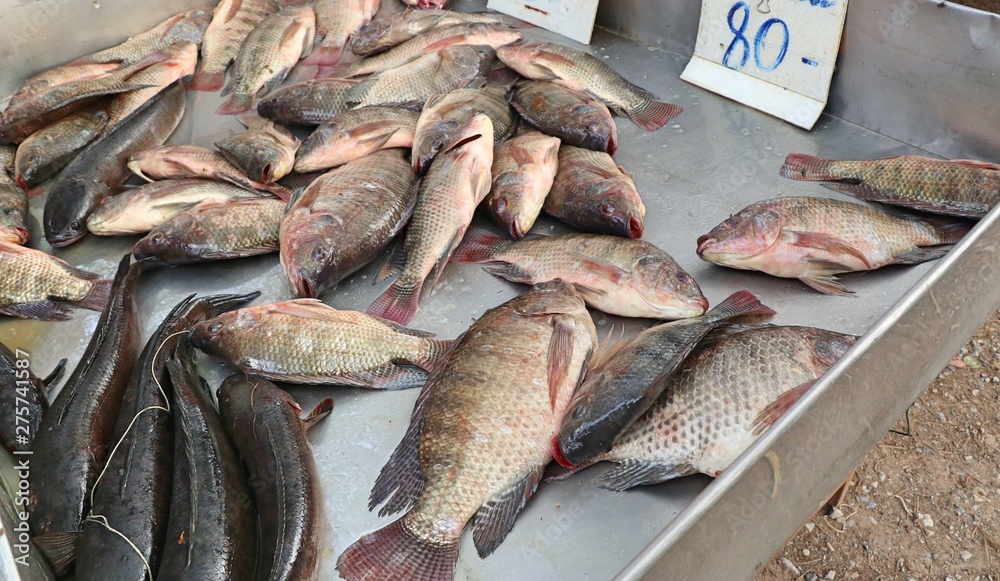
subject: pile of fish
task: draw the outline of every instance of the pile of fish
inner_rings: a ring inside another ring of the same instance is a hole
[[[467,524],[480,558],[496,551],[545,477],[565,478],[597,462],[617,463],[595,483],[616,491],[700,472],[717,477],[851,348],[856,338],[827,330],[757,323],[775,313],[747,291],[738,291],[711,309],[698,284],[667,252],[642,239],[647,226],[641,184],[612,157],[620,147],[615,117],[626,116],[645,131],[657,131],[682,111],[619,75],[602,60],[574,47],[526,38],[528,24],[502,14],[441,11],[442,0],[414,0],[406,11],[380,10],[381,2],[221,0],[214,10],[188,10],[114,46],[48,70],[26,80],[0,116],[0,316],[65,321],[68,304],[102,312],[86,351],[54,398],[48,395],[65,361],[44,381],[23,366],[15,345],[0,346],[0,440],[9,453],[29,450],[48,461],[32,471],[29,520],[35,548],[28,556],[42,579],[72,573],[81,578],[309,579],[318,576],[325,526],[319,478],[306,430],[334,408],[329,398],[303,419],[294,398],[271,382],[394,390],[420,388],[407,430],[373,485],[368,509],[402,517],[363,537],[340,554],[336,568],[345,579],[452,579]],[[786,178],[819,181],[862,200],[903,207],[908,213],[829,198],[785,197],[760,201],[734,214],[697,241],[697,256],[716,264],[797,279],[825,294],[850,295],[836,275],[894,264],[916,264],[941,257],[1000,199],[1000,165],[966,160],[947,161],[911,156],[848,163],[792,153],[779,173]],[[140,351],[142,321],[136,302],[149,269],[272,253],[287,277],[287,301],[249,306],[260,294],[188,297],[175,306]],[[449,262],[482,264],[485,271],[531,289],[487,311],[453,341],[407,326]],[[141,236],[110,280],[29,247],[28,200],[44,190],[44,238],[53,249],[77,243],[85,236]],[[221,91],[220,115],[237,115],[245,129],[213,144],[165,144],[184,117],[188,91]],[[336,309],[318,299],[383,254],[389,254],[373,282],[395,278],[364,312]],[[588,307],[615,315],[657,320],[635,337],[600,343]],[[199,375],[196,348],[237,370],[213,392]],[[545,237],[531,231],[543,212],[581,231]],[[15,490],[0,477],[0,520],[11,521]],[[472,225],[477,212],[496,223],[503,235]]]

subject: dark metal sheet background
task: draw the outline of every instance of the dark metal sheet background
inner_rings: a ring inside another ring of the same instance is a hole
[[[786,462],[785,488],[764,510],[749,510],[736,527],[726,518],[772,487],[759,457],[776,441],[789,442],[793,432],[776,431],[711,488],[707,477],[693,477],[625,493],[599,491],[590,484],[597,466],[568,481],[542,485],[499,550],[487,560],[478,559],[469,537],[463,541],[458,579],[606,579],[624,570],[631,578],[650,568],[671,545],[675,547],[653,573],[656,578],[747,578],[801,524],[832,483],[816,478],[844,473],[869,448],[845,444],[848,436],[833,438],[824,419],[843,414],[862,432],[868,447],[997,304],[996,290],[979,295],[975,308],[961,311],[955,302],[942,302],[941,315],[919,321],[900,317],[905,304],[896,304],[932,268],[932,264],[843,277],[859,299],[820,296],[795,281],[714,267],[696,259],[695,238],[749,203],[781,194],[835,195],[815,184],[785,180],[776,175],[784,156],[792,151],[846,158],[916,153],[920,150],[852,123],[825,115],[810,133],[681,82],[678,77],[687,60],[686,43],[694,44],[698,1],[621,0],[603,2],[601,20],[632,23],[628,33],[658,42],[672,53],[598,30],[590,49],[633,81],[686,108],[685,113],[660,132],[646,133],[624,119],[619,121],[620,147],[615,159],[632,173],[648,207],[646,239],[667,250],[696,277],[713,305],[737,289],[748,288],[779,312],[777,323],[821,326],[842,332],[863,333],[882,317],[879,335],[928,345],[924,337],[948,336],[935,353],[914,366],[907,350],[897,351],[877,390],[811,396],[807,415],[803,407],[781,423],[821,442],[802,462]],[[298,388],[293,391],[306,409],[328,394],[336,399],[334,414],[311,434],[324,484],[324,504],[330,521],[323,578],[330,578],[337,555],[360,535],[391,522],[365,510],[369,488],[405,429],[417,391],[383,393],[343,388]],[[98,4],[56,0],[25,2],[0,0],[0,51],[6,66],[0,78],[0,95],[14,90],[24,77],[140,31],[194,2],[103,1]],[[139,292],[147,337],[173,304],[189,293],[264,291],[259,303],[287,299],[291,295],[275,256],[163,270],[147,277]],[[474,265],[449,265],[438,285],[424,297],[413,325],[451,338],[465,329],[475,317],[524,289],[489,276]],[[66,323],[0,321],[0,342],[29,351],[36,371],[44,374],[61,356],[77,362],[99,315],[78,309]],[[170,142],[210,145],[240,127],[233,119],[216,117],[217,95],[190,94],[189,112]],[[54,253],[72,263],[109,275],[136,238],[89,239]],[[337,308],[364,309],[385,287],[369,285],[377,263],[363,270],[324,299]],[[958,301],[961,288],[985,289],[990,273],[959,271],[954,292],[934,296]],[[872,373],[884,360],[857,349],[839,370]],[[44,198],[32,200],[32,247],[50,250],[42,239],[39,219]],[[594,313],[600,334],[621,323],[633,332],[646,324]],[[203,359],[202,371],[215,386],[230,371],[214,360]],[[25,30],[34,30],[31,44],[15,46],[10,39]],[[932,300],[926,284],[913,290],[920,301]],[[554,221],[542,220],[539,231],[562,231]],[[886,97],[871,86],[858,99]],[[969,250],[968,260],[978,260],[990,247]],[[896,372],[902,366],[915,375],[913,382]],[[802,449],[784,443],[778,454]],[[998,239],[994,227],[983,241]],[[673,519],[688,506],[685,521]],[[460,7],[481,6],[475,2],[458,2]],[[33,29],[25,23],[45,22]],[[660,534],[658,543],[643,551]]]

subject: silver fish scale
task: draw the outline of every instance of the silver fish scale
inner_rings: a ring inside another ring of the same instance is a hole
[[[618,462],[636,461],[670,465],[690,464],[700,471],[714,473],[723,469],[753,440],[752,425],[760,411],[788,390],[820,377],[829,367],[814,357],[816,344],[821,341],[854,341],[851,336],[818,329],[799,327],[766,327],[723,337],[714,345],[701,347],[687,359],[681,371],[669,381],[664,392],[649,411],[641,416],[602,459]]]
[[[266,17],[249,35],[244,42],[236,59],[232,72],[232,81],[233,93],[241,95],[254,94],[272,78],[280,74],[285,65],[289,66],[295,63],[284,63],[282,59],[282,39],[286,31],[296,18],[296,13],[289,14],[280,12]]]
[[[38,251],[20,248],[13,252],[6,243],[0,243],[0,306],[37,302],[52,298],[73,301],[83,300],[93,288],[94,282],[76,277],[60,266],[55,259]]]

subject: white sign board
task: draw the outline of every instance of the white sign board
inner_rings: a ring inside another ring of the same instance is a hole
[[[803,128],[811,129],[826,105],[847,11],[847,0],[704,0],[695,53],[682,75],[681,79],[785,120]]]
[[[540,27],[557,33],[584,44],[589,44],[595,23],[598,0],[489,0],[487,5],[489,9],[513,16]]]

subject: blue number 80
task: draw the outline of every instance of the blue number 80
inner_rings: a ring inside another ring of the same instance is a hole
[[[788,28],[785,22],[776,18],[772,18],[765,21],[758,30],[754,38],[753,53],[755,64],[758,69],[767,72],[775,70],[783,61],[786,55],[790,38]],[[727,18],[727,22],[734,38],[723,55],[722,64],[728,68],[735,70],[742,70],[749,59],[751,51],[750,43],[745,35],[749,23],[751,11],[746,2],[740,1],[733,5],[729,11]],[[766,44],[766,38],[774,25],[779,25],[783,31],[783,36],[780,48],[774,62],[765,65],[761,60],[761,54]],[[738,63],[734,64],[730,62],[738,43],[742,49],[742,54]],[[743,17],[738,27],[734,23],[734,18],[739,11],[743,11]]]

